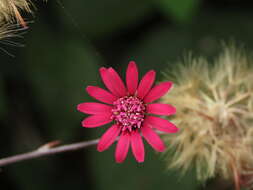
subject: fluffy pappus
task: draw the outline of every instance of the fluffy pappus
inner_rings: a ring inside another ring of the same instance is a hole
[[[194,59],[190,56],[172,72],[167,72],[164,79],[173,81],[176,83],[172,92],[163,97],[162,103],[172,103],[177,109],[177,113],[174,117],[174,121],[180,129],[180,133],[164,137],[170,147],[174,150],[172,157],[170,152],[168,158],[168,164],[170,168],[179,168],[184,172],[193,167],[196,169],[197,177],[201,182],[205,182],[208,178],[219,177],[234,181],[236,189],[240,189],[241,186],[250,187],[253,183],[253,80],[253,60],[244,50],[233,47],[225,47],[223,52],[210,64],[205,58]]]

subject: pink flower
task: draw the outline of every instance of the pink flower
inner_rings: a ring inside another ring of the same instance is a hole
[[[97,147],[98,151],[103,151],[109,148],[119,136],[119,139],[116,147],[115,156],[116,162],[120,163],[124,161],[127,155],[130,145],[134,156],[138,162],[143,162],[145,155],[142,137],[158,152],[162,152],[166,149],[164,143],[156,133],[155,129],[167,133],[175,133],[179,130],[175,125],[165,119],[154,116],[152,115],[161,115],[165,116],[175,114],[176,110],[172,105],[157,103],[152,103],[167,93],[172,86],[172,82],[162,82],[159,84],[152,87],[155,79],[155,71],[152,70],[146,73],[138,85],[138,70],[136,65],[133,61],[129,63],[126,74],[126,87],[125,85],[116,71],[112,68],[100,68],[100,74],[102,79],[109,92],[101,88],[94,86],[88,86],[86,90],[90,96],[106,104],[98,103],[83,103],[79,104],[77,109],[81,112],[92,115],[83,120],[82,123],[83,127],[90,128],[98,127],[113,122],[113,124],[102,136]]]

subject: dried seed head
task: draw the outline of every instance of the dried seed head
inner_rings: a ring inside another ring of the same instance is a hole
[[[15,24],[11,24],[2,22],[0,22],[0,41],[7,38],[15,37],[17,35],[16,32],[18,32],[20,29],[19,30]]]
[[[27,25],[22,16],[21,15],[20,11],[25,11],[31,13],[31,9],[29,8],[33,5],[32,4],[30,0],[0,0],[0,43],[2,44],[14,46],[23,46],[18,43],[13,42],[9,40],[9,38],[14,37],[20,37],[20,31],[25,31],[23,30],[27,29]],[[0,50],[10,55],[4,48],[0,47]]]
[[[19,11],[22,10],[27,12],[31,12],[30,5],[31,7],[31,3],[30,0],[1,0],[0,3],[0,21],[13,21],[13,19],[16,19],[21,25],[26,26],[24,21]]]
[[[165,103],[172,103],[177,109],[177,113],[174,118],[177,125],[181,128],[180,132],[172,136],[164,136],[170,146],[174,147],[174,153],[173,157],[169,156],[169,166],[182,169],[185,171],[194,165],[196,169],[198,179],[203,182],[207,179],[218,175],[226,179],[233,179],[236,185],[237,189],[242,185],[248,186],[253,184],[253,80],[253,69],[252,65],[253,60],[248,57],[244,51],[232,47],[230,48],[225,48],[224,52],[215,60],[213,65],[210,65],[207,60],[203,58],[195,59],[189,58],[186,64],[181,64],[175,71],[166,75],[166,80],[172,80],[176,83],[173,91],[165,96],[162,101]]]

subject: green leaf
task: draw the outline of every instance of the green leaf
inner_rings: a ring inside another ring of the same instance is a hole
[[[170,18],[172,17],[173,18],[178,22],[186,22],[191,20],[192,18],[192,17],[196,11],[200,2],[200,0],[158,0],[157,2],[163,12]]]

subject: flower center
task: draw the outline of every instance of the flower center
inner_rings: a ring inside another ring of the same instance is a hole
[[[120,98],[113,103],[112,115],[112,119],[120,126],[122,127],[122,131],[128,130],[131,132],[132,130],[140,128],[144,120],[145,114],[145,110],[146,108],[144,104],[139,98],[131,96],[126,96],[121,98]]]

